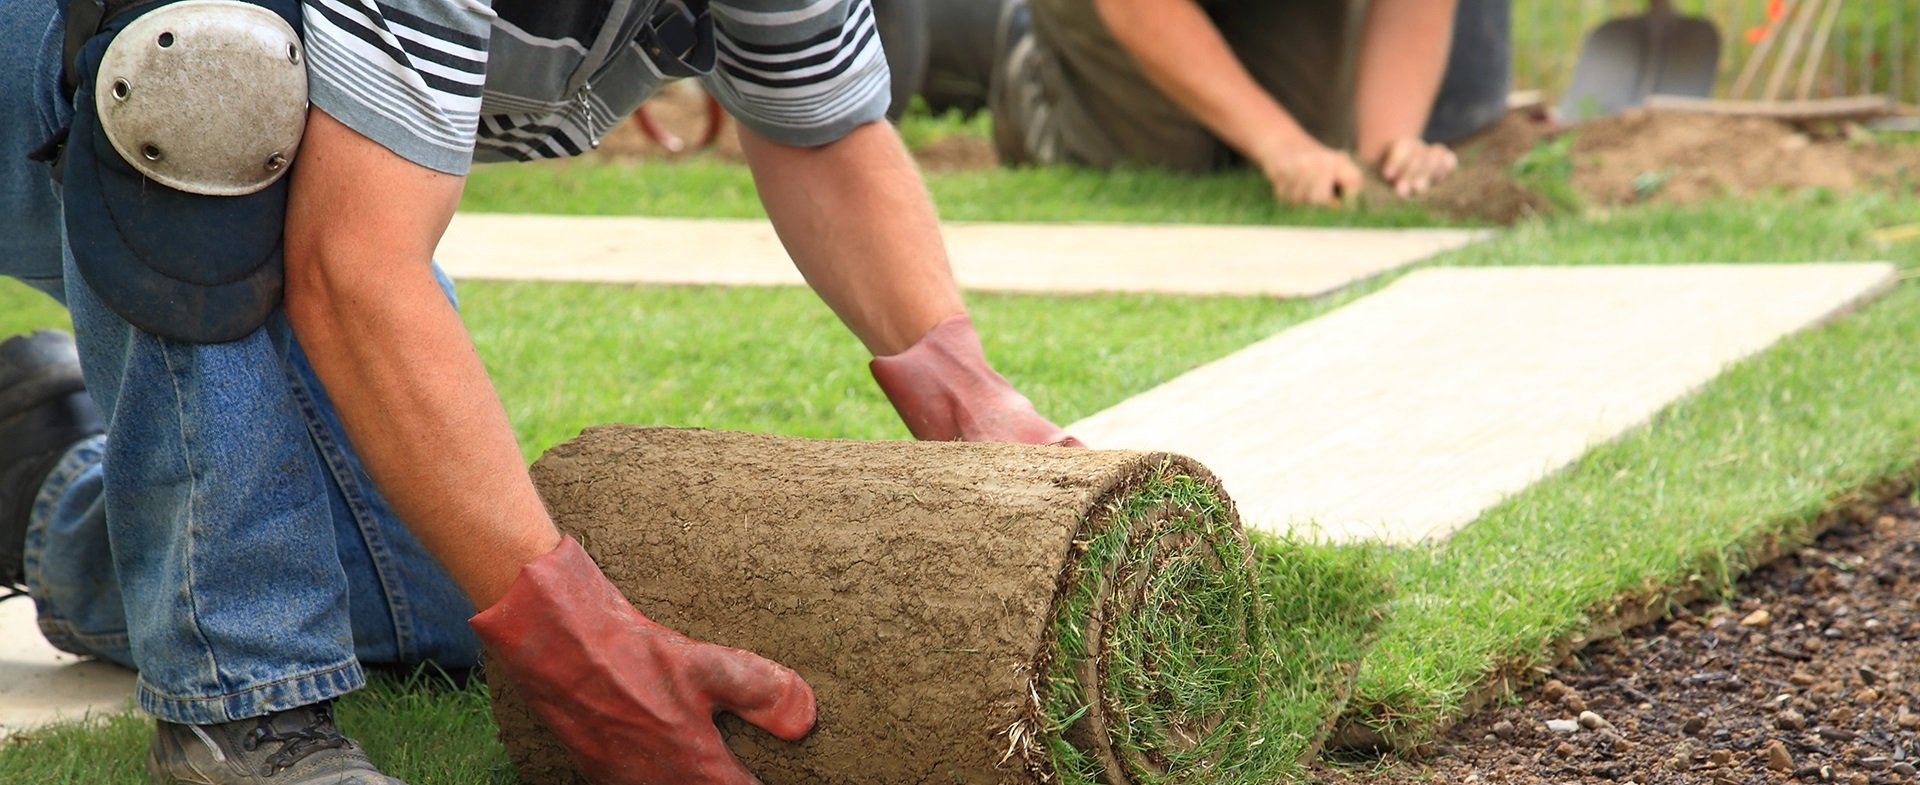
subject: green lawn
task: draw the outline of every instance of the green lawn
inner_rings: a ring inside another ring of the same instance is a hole
[[[995,169],[927,174],[927,183],[944,219],[960,221],[1103,221],[1301,225],[1426,226],[1450,224],[1422,208],[1388,200],[1343,210],[1297,208],[1276,204],[1264,180],[1256,173],[1242,171],[1199,178],[1146,169],[1111,172],[1030,168],[1014,170]],[[528,212],[699,217],[763,217],[746,168],[719,159],[699,156],[671,163],[638,160],[578,161],[479,167],[469,179],[462,209],[483,212]]]
[[[1275,610],[1300,630],[1275,689],[1298,706],[1271,734],[1305,751],[1321,733],[1348,685],[1339,674],[1359,665],[1347,719],[1408,743],[1427,738],[1510,677],[1524,677],[1557,656],[1559,648],[1628,606],[1658,605],[1671,591],[1722,588],[1748,559],[1846,493],[1906,471],[1920,456],[1920,292],[1905,284],[1853,317],[1804,333],[1741,365],[1643,427],[1492,510],[1445,546],[1387,550],[1270,542],[1265,549]],[[619,421],[758,430],[806,436],[904,437],[866,373],[862,349],[806,290],[472,283],[460,287],[465,313],[529,456],[594,422]],[[1294,302],[1239,298],[977,296],[970,299],[991,353],[1003,371],[1058,420],[1070,421],[1385,285],[1392,276],[1329,298]],[[1683,208],[1647,207],[1521,224],[1490,242],[1436,260],[1453,265],[1648,263],[1894,259],[1906,270],[1920,269],[1920,243],[1880,248],[1868,236],[1875,227],[1914,221],[1920,199],[1802,194]],[[1380,205],[1333,213],[1273,208],[1258,181],[1232,176],[1186,180],[1151,173],[993,172],[932,179],[947,217],[1385,224],[1417,223],[1420,211]],[[466,206],[487,209],[753,215],[743,172],[715,162],[671,165],[562,166],[486,171],[475,177]],[[343,703],[341,720],[398,773],[416,784],[508,781],[479,692],[384,683]],[[0,782],[139,782],[140,722],[120,719],[102,729],[57,729],[0,750]],[[0,331],[59,324],[64,317],[44,297],[0,284]],[[1372,623],[1373,593],[1390,586],[1383,627]],[[1361,643],[1379,638],[1360,662]]]

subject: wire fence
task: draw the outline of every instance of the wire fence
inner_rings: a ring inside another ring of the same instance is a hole
[[[1705,17],[1718,25],[1722,40],[1718,91],[1725,96],[1749,61],[1761,57],[1760,76],[1742,97],[1759,97],[1761,83],[1780,82],[1779,97],[1823,97],[1884,94],[1909,105],[1920,102],[1920,0],[1675,0],[1674,7],[1681,14]],[[1569,81],[1586,33],[1609,18],[1644,14],[1649,0],[1512,0],[1513,46],[1516,89],[1539,89],[1556,97]],[[1769,79],[1781,55],[1795,50],[1789,78]],[[1815,45],[1826,31],[1824,50]],[[1787,43],[1796,38],[1805,44],[1796,48]],[[1803,71],[1803,62],[1814,62],[1812,69]]]

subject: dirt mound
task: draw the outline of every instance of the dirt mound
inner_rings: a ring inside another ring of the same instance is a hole
[[[1424,199],[1443,214],[1506,223],[1529,215],[1579,207],[1603,208],[1642,203],[1688,204],[1719,197],[1747,195],[1773,190],[1891,188],[1912,189],[1920,179],[1920,146],[1882,143],[1861,132],[1842,129],[1803,129],[1775,120],[1636,110],[1567,130],[1523,113],[1512,114],[1483,134],[1460,145],[1462,170]]]
[[[1731,783],[1840,782],[1872,785],[1920,780],[1920,683],[1916,682],[1914,646],[1920,639],[1920,510],[1904,495],[1880,507],[1857,510],[1812,545],[1741,580],[1733,605],[1698,602],[1678,610],[1672,619],[1630,631],[1627,637],[1593,645],[1514,705],[1482,713],[1454,730],[1429,762],[1372,770],[1328,768],[1319,779],[1331,785],[1410,785],[1439,782],[1545,785],[1570,782]]]

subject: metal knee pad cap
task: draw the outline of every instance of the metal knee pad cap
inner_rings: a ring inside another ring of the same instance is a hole
[[[107,306],[136,327],[168,339],[214,344],[244,337],[263,325],[279,303],[283,283],[281,244],[286,198],[285,174],[300,141],[307,110],[305,59],[297,31],[301,12],[295,0],[182,0],[136,9],[111,20],[82,47],[74,63],[79,75],[65,169],[64,209],[69,241],[81,277]]]

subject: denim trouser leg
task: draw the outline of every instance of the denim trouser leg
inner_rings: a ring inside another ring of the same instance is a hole
[[[204,723],[242,718],[331,698],[363,684],[362,663],[437,662],[446,667],[472,666],[479,650],[464,622],[472,610],[445,573],[398,522],[350,452],[326,396],[292,340],[283,315],[241,340],[212,346],[173,342],[138,331],[102,304],[78,274],[62,240],[58,196],[45,167],[24,157],[64,123],[68,110],[58,93],[58,30],[53,1],[0,2],[0,36],[15,44],[0,48],[0,199],[0,275],[19,278],[65,301],[72,314],[88,385],[108,425],[108,435],[74,447],[52,474],[36,499],[27,543],[29,586],[49,639],[60,647],[138,668],[141,708],[169,721]]]

